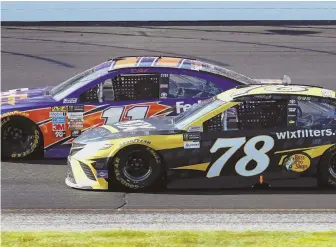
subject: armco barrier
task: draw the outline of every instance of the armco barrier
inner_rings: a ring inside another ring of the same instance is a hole
[[[8,22],[17,21],[24,22],[47,21],[153,21],[202,21],[206,20],[221,21],[252,20],[336,20],[336,2],[234,2],[207,2],[202,2],[2,2],[1,17],[2,22]]]

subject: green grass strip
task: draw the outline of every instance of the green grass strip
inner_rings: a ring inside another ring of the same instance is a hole
[[[53,231],[34,231],[30,232],[10,231],[1,231],[2,247],[90,247],[94,246],[105,247],[130,247],[149,247],[153,246],[166,247],[166,246],[173,247],[177,246],[188,247],[214,247],[218,246],[231,247],[301,247],[336,247],[336,231],[330,232],[300,232],[258,231],[181,231],[141,231],[119,230],[113,230],[111,231],[91,231],[87,232]]]

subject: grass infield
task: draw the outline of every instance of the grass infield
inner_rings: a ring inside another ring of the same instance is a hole
[[[257,247],[268,246],[277,247],[336,247],[336,231],[330,232],[301,232],[257,231],[241,231],[243,232],[230,231],[150,231],[111,230],[113,231],[91,231],[87,232],[53,231],[30,232],[10,231],[2,231],[1,234],[2,241],[1,246],[6,247],[90,247],[94,246],[105,247],[130,247],[128,246],[137,247],[158,246],[163,247],[169,246],[198,247],[209,247],[222,246],[229,247],[233,246],[238,247]]]

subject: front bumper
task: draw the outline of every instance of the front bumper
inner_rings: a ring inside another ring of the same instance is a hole
[[[90,161],[80,161],[70,156],[67,161],[68,169],[67,176],[65,180],[66,185],[72,188],[87,190],[108,190],[108,170],[96,170],[93,166]]]

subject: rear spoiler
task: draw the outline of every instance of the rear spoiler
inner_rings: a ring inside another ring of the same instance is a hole
[[[282,79],[252,79],[258,83],[263,84],[282,84],[287,85],[291,84],[291,80],[289,76],[285,75],[284,75]]]

